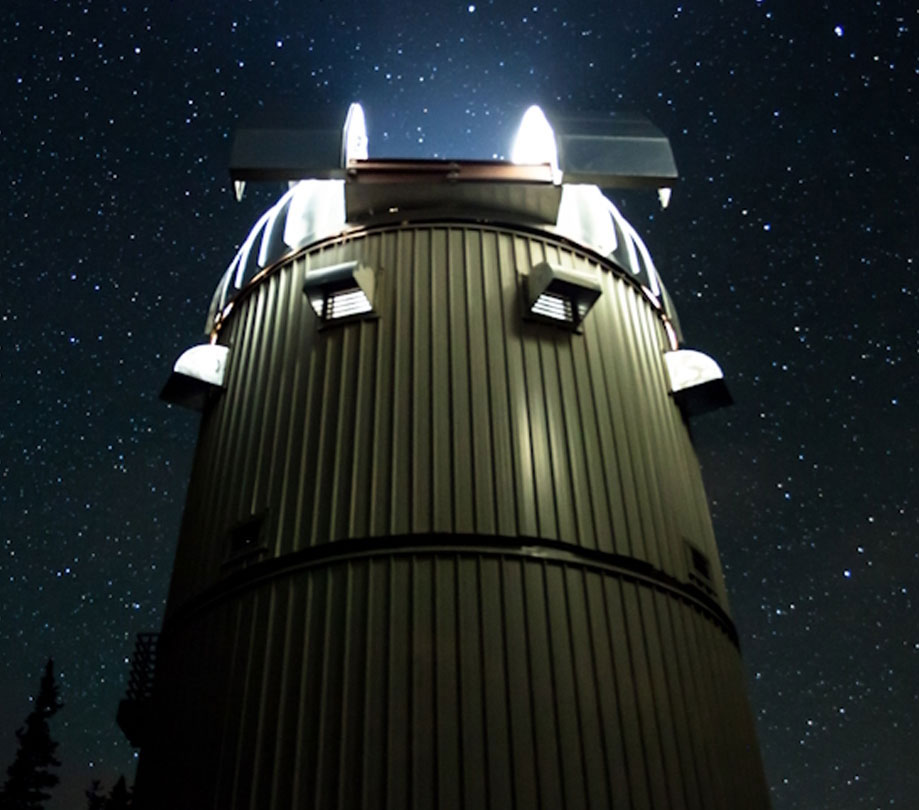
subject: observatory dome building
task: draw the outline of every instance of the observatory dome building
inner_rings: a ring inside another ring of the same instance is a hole
[[[141,808],[716,808],[767,808],[768,798],[738,646],[688,422],[697,414],[730,402],[720,370],[710,357],[684,347],[675,311],[642,238],[598,187],[669,187],[677,176],[667,140],[642,119],[622,118],[571,122],[528,111],[515,161],[422,161],[369,159],[360,107],[353,106],[342,132],[242,131],[237,137],[230,173],[236,183],[285,179],[290,189],[259,219],[218,284],[206,320],[207,341],[180,356],[162,397],[201,410],[201,423],[162,633],[142,638],[120,724],[141,749],[134,801]]]

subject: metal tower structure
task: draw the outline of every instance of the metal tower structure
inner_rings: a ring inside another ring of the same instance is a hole
[[[642,239],[600,189],[639,185],[668,190],[677,175],[668,141],[642,118],[549,119],[536,107],[526,113],[512,161],[424,161],[371,159],[360,106],[351,105],[344,130],[238,132],[230,171],[239,193],[250,180],[290,180],[289,191],[259,219],[218,285],[207,319],[208,340],[181,355],[162,396],[203,412],[162,633],[135,660],[137,692],[122,704],[119,720],[141,751],[134,799],[139,808],[289,809],[298,808],[767,808],[768,797],[738,648],[688,419],[730,401],[719,368],[710,357],[685,347],[672,303]]]

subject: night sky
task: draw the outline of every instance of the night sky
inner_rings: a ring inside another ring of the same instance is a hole
[[[177,354],[200,340],[212,289],[256,218],[284,189],[258,187],[237,205],[225,172],[235,122],[287,106],[295,116],[360,100],[367,111],[371,156],[505,156],[521,112],[533,101],[575,112],[642,111],[670,137],[682,177],[667,211],[656,210],[656,195],[613,197],[644,237],[678,307],[688,344],[714,356],[724,369],[737,405],[694,422],[775,809],[919,807],[919,616],[919,523],[917,399],[919,392],[919,285],[916,253],[919,174],[919,13],[907,2],[569,2],[311,2],[109,3],[6,0],[0,12],[0,163],[3,187],[0,292],[0,769],[8,765],[46,657],[53,655],[66,708],[52,721],[64,768],[51,808],[79,807],[91,779],[133,778],[134,754],[114,722],[136,633],[160,627],[198,419],[157,399]]]

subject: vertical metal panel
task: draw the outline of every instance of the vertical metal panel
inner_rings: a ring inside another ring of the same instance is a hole
[[[144,760],[138,779],[142,789],[157,767],[171,778],[159,780],[156,806],[245,808],[350,807],[558,808],[767,807],[765,785],[756,769],[754,729],[743,697],[736,650],[730,640],[688,602],[600,568],[491,554],[437,554],[420,552],[315,565],[261,581],[205,607],[169,635],[163,661],[182,717],[163,714],[160,721],[175,735],[155,763]],[[227,689],[227,700],[208,701],[213,688]],[[220,629],[212,645],[206,642],[207,632]],[[173,781],[174,767],[183,775],[181,787]],[[214,704],[225,710],[214,724]]]

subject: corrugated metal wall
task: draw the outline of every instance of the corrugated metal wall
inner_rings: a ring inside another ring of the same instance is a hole
[[[236,304],[219,337],[231,347],[226,391],[203,418],[160,650],[158,677],[159,724],[142,754],[137,784],[140,807],[521,807],[767,807],[768,799],[698,466],[679,411],[668,395],[662,358],[666,340],[656,309],[615,269],[549,236],[446,223],[375,230],[314,248],[270,273]],[[543,260],[600,274],[603,293],[579,335],[522,319],[525,274]],[[301,288],[306,270],[354,259],[377,269],[376,318],[320,330]],[[228,532],[255,515],[263,515],[263,552],[232,558]],[[690,584],[687,540],[703,551],[711,563],[711,598]]]
[[[474,533],[549,539],[643,560],[678,578],[687,578],[683,537],[701,548],[713,562],[715,590],[723,598],[724,591],[697,462],[679,412],[668,394],[662,357],[666,339],[656,312],[634,286],[581,253],[543,237],[476,227],[430,227],[377,231],[308,253],[263,280],[235,309],[219,339],[231,347],[226,394],[204,418],[170,607],[223,576],[227,531],[250,515],[266,511],[270,556],[346,538],[429,532]],[[523,277],[532,265],[543,260],[599,273],[604,292],[579,334],[522,320]],[[379,269],[376,319],[321,331],[301,289],[306,269],[353,259]]]
[[[653,587],[594,568],[499,555],[434,555],[416,554],[322,565],[272,580],[195,617],[161,649],[161,663],[171,670],[169,747],[152,806],[241,808],[608,808],[764,808],[766,794],[737,649],[709,619],[691,605]],[[192,756],[174,757],[190,737],[196,740]],[[208,671],[214,682],[200,683]]]

